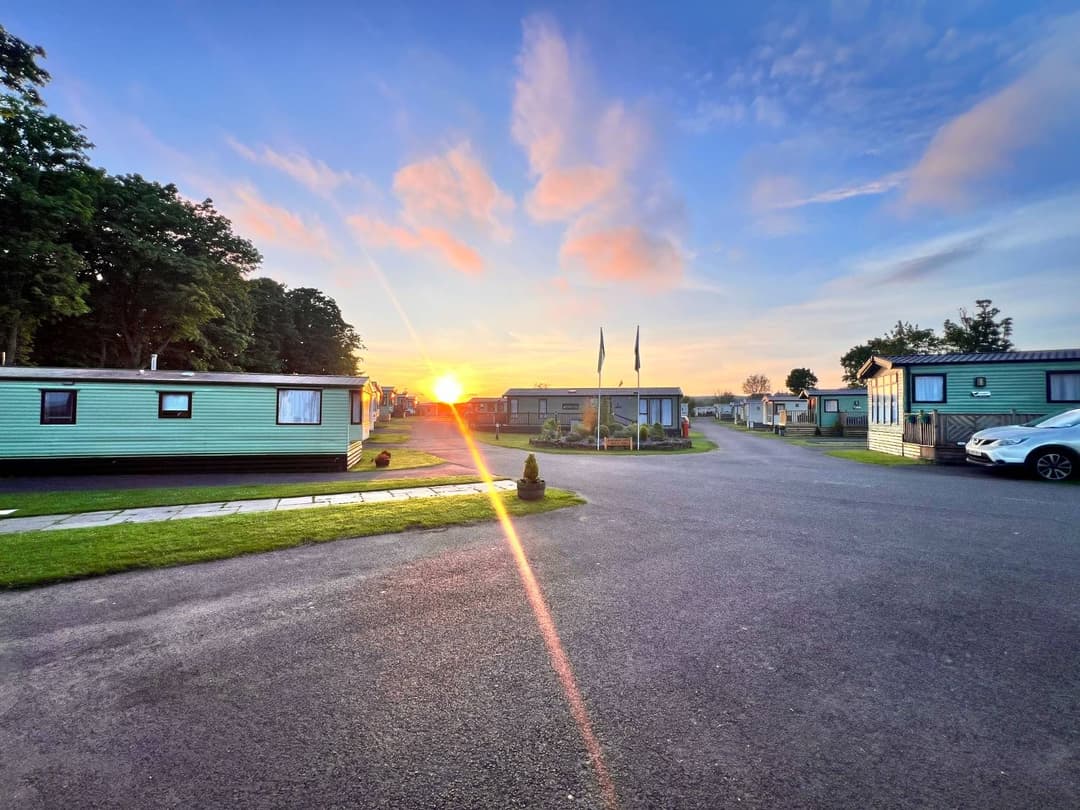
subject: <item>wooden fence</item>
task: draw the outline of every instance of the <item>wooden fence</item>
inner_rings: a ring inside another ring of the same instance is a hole
[[[1038,417],[1043,414],[1020,413],[974,414],[940,413],[932,410],[928,415],[928,421],[917,415],[905,415],[903,438],[905,442],[931,447],[944,446],[950,447],[965,443],[975,432],[994,427],[1022,424]]]

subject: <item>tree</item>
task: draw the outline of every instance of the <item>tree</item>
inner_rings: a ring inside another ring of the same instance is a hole
[[[92,211],[91,192],[96,176],[86,165],[86,151],[91,146],[77,127],[40,109],[41,99],[35,88],[48,80],[48,74],[34,63],[35,57],[43,55],[42,48],[31,46],[0,28],[0,85],[13,92],[0,95],[0,328],[3,332],[7,364],[12,365],[27,359],[36,333],[43,323],[86,311],[84,283],[78,277],[84,261],[66,239],[69,228],[89,220]]]
[[[794,368],[789,374],[786,379],[785,384],[789,391],[794,394],[798,394],[805,389],[812,388],[818,384],[818,377],[808,368]]]
[[[35,62],[37,57],[45,58],[45,52],[41,46],[32,46],[7,32],[0,24],[0,84],[8,90],[19,95],[23,100],[32,105],[40,106],[44,103],[37,91],[38,87],[44,86],[50,79],[49,74]]]
[[[365,348],[360,337],[352,326],[344,321],[339,308],[335,301],[318,290],[310,288],[296,288],[287,293],[297,337],[286,345],[284,366],[287,373],[346,375],[356,375],[359,359],[355,353]]]
[[[1013,329],[1011,317],[995,320],[1000,313],[999,309],[992,306],[992,299],[977,299],[976,303],[977,311],[970,316],[965,308],[959,309],[960,323],[955,323],[948,319],[943,324],[943,342],[949,351],[964,353],[995,352],[1012,350],[1014,344],[1010,339]]]
[[[851,387],[861,387],[862,383],[858,380],[858,371],[872,355],[891,356],[913,354],[932,354],[940,351],[942,343],[932,328],[922,329],[907,322],[898,321],[891,331],[879,338],[873,338],[866,343],[854,346],[839,359],[844,369],[843,380]]]
[[[180,197],[176,187],[148,181],[137,175],[102,178],[93,224],[77,244],[88,265],[89,302],[98,339],[101,364],[140,368],[148,362],[150,354],[160,354],[171,368],[239,368],[239,357],[251,336],[251,312],[242,278],[260,262],[259,254],[249,242],[232,233],[230,222],[215,211],[210,200],[196,205]]]
[[[299,339],[286,286],[268,278],[257,278],[247,282],[247,288],[252,310],[252,328],[247,347],[241,359],[241,366],[248,371],[266,373],[285,373],[285,356],[288,346],[297,344]]]
[[[743,392],[747,395],[762,394],[771,392],[771,383],[768,377],[763,374],[754,374],[747,377],[742,386]]]
[[[720,404],[731,404],[736,398],[736,393],[726,390],[725,391],[716,393],[716,402]]]

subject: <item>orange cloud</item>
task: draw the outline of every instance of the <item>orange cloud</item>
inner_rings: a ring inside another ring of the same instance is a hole
[[[678,282],[682,274],[682,259],[678,250],[670,239],[650,235],[638,227],[628,226],[613,229],[593,232],[568,238],[561,248],[561,257],[565,260],[580,262],[590,275],[602,280],[639,282],[650,286],[670,286]]]
[[[541,176],[528,200],[528,211],[534,219],[544,221],[568,219],[578,212],[608,195],[614,190],[618,182],[618,175],[613,169],[587,164],[563,169],[553,168]]]
[[[310,252],[326,257],[333,255],[326,231],[320,223],[308,224],[297,214],[267,202],[261,198],[255,190],[247,186],[239,186],[232,189],[233,201],[226,201],[225,206],[238,231],[287,248]]]
[[[500,220],[500,215],[515,208],[513,200],[499,189],[479,160],[473,155],[469,144],[463,143],[446,153],[409,164],[399,169],[394,178],[394,191],[402,202],[406,219],[414,223],[442,217],[454,220],[469,219],[486,226],[502,238],[508,236],[508,229]]]
[[[477,252],[442,229],[424,226],[414,231],[405,227],[362,215],[349,216],[347,222],[361,240],[377,246],[389,246],[405,252],[429,251],[438,254],[450,265],[461,272],[471,275],[480,274],[484,269],[483,259]]]

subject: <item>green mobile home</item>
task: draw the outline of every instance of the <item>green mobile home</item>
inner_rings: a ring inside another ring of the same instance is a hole
[[[811,388],[803,390],[799,396],[809,403],[809,418],[819,435],[866,435],[867,425],[867,388],[852,388],[830,389]]]
[[[597,389],[584,388],[513,388],[505,392],[507,425],[524,432],[538,432],[547,419],[555,417],[565,429],[582,420],[586,407],[595,406],[598,392],[605,404],[610,403],[614,419],[623,424],[637,423],[660,424],[669,435],[679,435],[682,395],[681,389],[676,387],[652,387],[640,389],[640,416],[638,397],[639,390],[621,387]]]
[[[871,357],[859,371],[859,379],[866,382],[868,391],[868,448],[893,454],[939,461],[962,461],[964,443],[978,430],[1001,425],[1019,424],[1039,416],[1080,406],[1080,349]]]
[[[2,367],[0,371],[0,472],[11,475],[114,471],[217,471],[228,470],[343,471],[359,459],[363,440],[370,429],[372,388],[364,377],[168,371]]]

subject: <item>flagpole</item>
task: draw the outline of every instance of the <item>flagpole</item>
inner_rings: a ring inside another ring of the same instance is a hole
[[[596,421],[597,439],[596,450],[600,451],[600,425],[601,409],[602,387],[602,368],[605,357],[603,334],[602,327],[600,329],[600,345],[598,359],[598,393],[596,409]]]
[[[635,445],[638,451],[640,451],[641,431],[641,426],[640,422],[641,416],[640,402],[641,398],[640,393],[640,354],[639,350],[640,326],[638,325],[636,330],[635,347],[635,368],[637,376],[637,419],[635,420],[636,428],[636,441]]]

